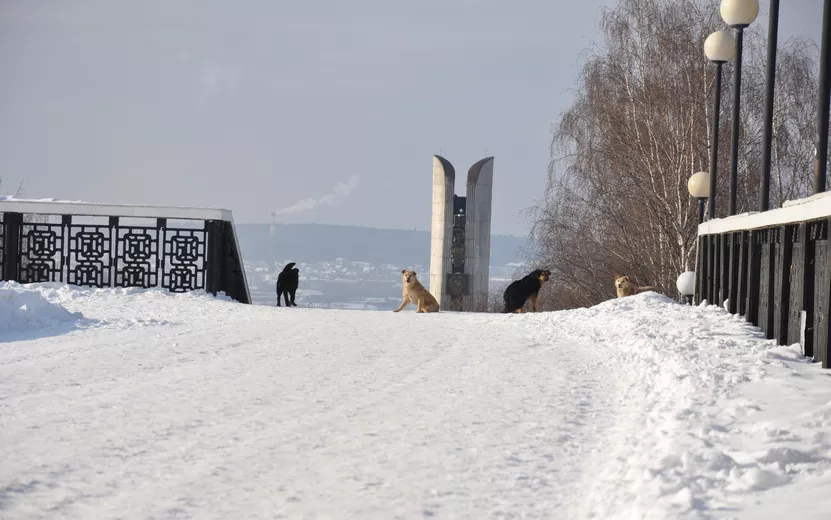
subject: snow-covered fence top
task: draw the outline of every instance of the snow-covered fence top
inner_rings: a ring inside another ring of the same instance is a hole
[[[698,235],[718,234],[742,230],[747,230],[771,227],[820,219],[831,217],[831,192],[825,192],[807,198],[784,202],[783,207],[763,212],[750,212],[728,217],[710,220],[699,225],[698,230]]]
[[[781,208],[759,213],[748,213],[709,221],[699,225],[696,289],[696,300],[726,306],[730,312],[744,317],[750,322],[760,327],[767,337],[783,345],[800,343],[806,356],[822,362],[824,368],[831,368],[831,249],[827,234],[831,226],[831,192],[825,192],[803,199],[786,202]]]
[[[96,287],[161,287],[175,293],[202,289],[212,293],[224,292],[239,302],[250,303],[250,296],[231,211],[223,209],[104,204],[48,200],[27,200],[0,198],[0,274],[3,280],[12,280],[24,283],[41,282],[57,282]]]
[[[26,214],[54,214],[59,215],[66,214],[82,216],[111,216],[180,219],[217,220],[233,222],[231,210],[208,208],[163,206],[123,205],[51,200],[52,199],[31,200],[8,198],[0,198],[0,212],[14,212]]]

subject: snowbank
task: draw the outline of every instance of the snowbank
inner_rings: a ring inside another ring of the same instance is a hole
[[[175,294],[161,288],[93,288],[74,286],[53,282],[29,284],[24,285],[14,282],[0,282],[0,339],[7,335],[56,329],[62,327],[70,327],[94,325],[101,326],[169,325],[173,322],[163,312],[151,317],[138,316],[130,312],[115,312],[107,320],[86,319],[81,311],[72,312],[65,307],[82,305],[86,303],[122,299],[125,309],[131,304],[139,304],[151,308],[162,300],[210,300],[234,302],[234,300],[222,291],[215,296],[203,290]]]
[[[598,356],[607,356],[603,362],[618,388],[611,406],[621,409],[613,425],[604,434],[604,448],[590,459],[593,467],[580,513],[608,518],[695,518],[735,510],[752,503],[775,504],[783,499],[765,500],[773,490],[787,486],[789,497],[782,512],[809,511],[817,505],[797,494],[803,483],[831,477],[831,405],[820,389],[827,385],[828,375],[801,355],[799,344],[782,347],[765,338],[758,328],[714,305],[684,306],[653,292],[630,297],[610,300],[592,308],[562,312],[556,325],[548,322],[547,326],[575,340],[591,337]],[[758,511],[752,518],[767,518]]]
[[[59,304],[51,302],[38,290],[33,290],[14,282],[1,282],[0,287],[0,335],[25,332],[70,325],[82,319],[83,315],[79,312],[71,312]]]

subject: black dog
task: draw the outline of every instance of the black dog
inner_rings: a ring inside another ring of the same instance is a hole
[[[513,282],[507,287],[503,295],[505,305],[503,313],[510,313],[518,311],[524,312],[524,304],[530,297],[532,306],[532,312],[537,312],[537,297],[543,283],[549,281],[551,274],[549,270],[537,269],[532,272],[521,279]]]
[[[277,297],[277,306],[281,306],[280,301],[281,295],[284,296],[286,307],[297,306],[295,302],[295,294],[299,284],[299,269],[294,267],[297,263],[291,262],[285,266],[283,270],[278,276],[276,285]]]

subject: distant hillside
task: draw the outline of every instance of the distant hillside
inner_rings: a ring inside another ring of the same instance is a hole
[[[273,247],[269,239],[269,224],[236,224],[244,261],[249,262],[274,260],[279,261],[290,259],[301,262],[329,261],[339,257],[349,260],[406,265],[418,264],[429,266],[430,233],[426,231],[381,229],[365,227],[312,224],[276,224]],[[523,262],[528,239],[506,235],[493,235],[491,246],[491,265],[506,265],[513,262]]]

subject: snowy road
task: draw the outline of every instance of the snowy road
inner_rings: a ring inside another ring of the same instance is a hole
[[[0,350],[0,518],[646,518],[733,516],[761,492],[808,478],[827,478],[831,439],[814,437],[809,451],[755,451],[740,443],[734,449],[726,430],[757,434],[759,426],[747,416],[767,405],[769,391],[753,402],[736,393],[739,384],[765,383],[771,364],[798,366],[809,380],[823,375],[753,335],[753,330],[715,307],[691,309],[651,294],[560,314],[517,315],[433,314],[248,307],[200,296],[170,296],[157,292],[76,291],[65,288],[40,288],[47,301],[84,314],[54,326],[5,335]],[[760,361],[749,370],[735,371],[728,350]],[[831,405],[822,416],[810,415],[817,429],[831,426]],[[704,327],[704,318],[719,323],[716,332]],[[776,416],[767,425],[787,420]]]

